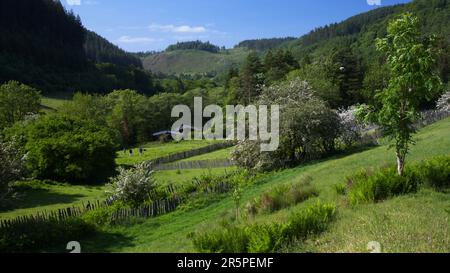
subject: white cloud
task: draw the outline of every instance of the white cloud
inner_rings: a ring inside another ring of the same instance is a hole
[[[184,33],[203,33],[208,32],[206,28],[202,26],[195,26],[183,25],[177,26],[172,24],[168,25],[152,24],[148,27],[151,31],[159,32],[163,32]]]
[[[66,0],[67,4],[70,6],[80,6],[82,4],[81,1],[82,0]]]
[[[122,36],[116,41],[119,43],[131,44],[140,43],[150,43],[154,42],[161,41],[161,39],[155,39],[147,37],[136,37],[126,36]]]

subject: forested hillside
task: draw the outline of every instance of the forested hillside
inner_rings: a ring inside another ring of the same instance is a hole
[[[416,0],[409,4],[384,7],[352,17],[340,23],[325,26],[317,29],[297,40],[288,43],[283,46],[288,48],[301,64],[301,68],[297,75],[307,80],[328,99],[334,100],[338,97],[334,104],[350,105],[357,102],[371,100],[375,91],[384,87],[388,79],[388,75],[383,56],[375,49],[375,39],[385,37],[388,21],[404,12],[410,11],[417,15],[422,23],[424,35],[436,35],[436,41],[435,45],[439,71],[440,75],[444,82],[448,82],[449,72],[449,56],[450,28],[448,24],[450,20],[450,0]]]
[[[291,41],[296,40],[296,38],[292,37],[285,37],[287,38],[282,38],[262,39],[246,40],[239,43],[236,47],[240,47],[249,49],[250,50],[260,51],[260,52],[276,48],[285,43]]]
[[[86,30],[86,40],[84,45],[86,54],[88,59],[96,63],[110,63],[123,66],[134,66],[142,69],[142,64],[141,60],[137,57],[131,54],[126,52],[99,35],[92,31]]]
[[[47,0],[1,0],[0,5],[0,30],[2,34],[0,38],[0,84],[13,79],[35,87],[47,94],[71,93],[77,91],[106,93],[115,89],[126,88],[131,88],[147,94],[152,94],[158,91],[151,74],[142,70],[140,60],[118,48],[94,33],[86,30],[79,18],[70,11],[66,11],[59,1]]]

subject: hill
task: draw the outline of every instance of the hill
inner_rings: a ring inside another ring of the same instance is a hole
[[[170,52],[154,53],[143,58],[144,68],[157,72],[172,74],[219,72],[227,70],[231,64],[242,64],[246,53],[252,50],[258,51],[262,56],[268,49],[284,48],[289,49],[302,65],[316,62],[326,63],[327,58],[335,66],[339,67],[348,63],[358,63],[361,74],[355,85],[361,89],[367,75],[372,76],[380,65],[380,54],[376,52],[374,40],[385,35],[388,21],[401,13],[409,11],[416,13],[423,23],[424,32],[430,34],[437,34],[440,39],[439,46],[445,50],[449,50],[450,34],[450,28],[448,24],[450,17],[450,0],[415,0],[410,3],[384,7],[354,16],[341,22],[320,27],[297,39],[292,37],[282,38],[248,40],[240,42],[235,48],[224,53],[215,54],[203,51],[177,50]],[[448,55],[439,59],[442,77],[446,83],[449,76]],[[374,77],[367,79],[367,82],[381,80]],[[327,78],[333,77],[327,74]]]
[[[367,242],[377,240],[382,244],[384,252],[448,252],[449,240],[448,233],[450,229],[448,220],[449,192],[437,192],[427,189],[422,190],[417,193],[394,198],[381,203],[365,205],[354,209],[347,205],[343,197],[336,193],[335,186],[344,182],[346,177],[368,166],[380,167],[395,163],[395,156],[386,157],[388,143],[378,147],[346,156],[341,156],[299,167],[262,176],[251,188],[246,188],[243,194],[241,203],[245,204],[270,189],[280,185],[294,183],[304,177],[311,177],[319,192],[319,196],[294,207],[282,210],[276,213],[260,216],[253,220],[259,223],[282,222],[290,215],[319,200],[338,204],[339,215],[330,230],[310,241],[294,244],[283,251],[290,252],[367,252]],[[233,196],[225,196],[215,202],[208,202],[197,208],[184,209],[155,218],[144,220],[133,225],[111,227],[94,237],[84,241],[84,249],[89,252],[172,252],[181,253],[195,251],[187,235],[200,228],[206,227],[210,230],[219,224],[217,219],[226,217],[234,205]],[[417,136],[418,143],[412,150],[409,162],[417,162],[425,159],[450,153],[450,119],[446,119],[423,129]],[[112,233],[117,240],[108,240]]]
[[[117,46],[111,43],[107,40],[94,32],[92,31],[86,30],[86,39],[84,45],[85,52],[88,59],[96,63],[111,63],[116,65],[125,66],[133,66],[137,67],[142,68],[142,64],[141,60],[137,57],[123,50]]]
[[[32,86],[40,90],[47,95],[66,93],[72,93],[76,91],[106,93],[116,89],[131,88],[147,94],[153,94],[157,90],[151,74],[142,70],[142,66],[139,59],[113,45],[103,38],[92,32],[86,30],[81,21],[80,17],[65,9],[59,1],[49,0],[1,0],[0,5],[0,30],[2,34],[0,38],[0,84],[11,80],[15,80]]]
[[[231,50],[220,51],[216,53],[203,50],[194,50],[190,49],[186,50],[175,50],[167,51],[156,54],[149,55],[143,59],[143,65],[145,69],[150,70],[155,73],[174,74],[193,74],[216,73],[224,72],[230,67],[234,65],[240,66],[245,59],[249,51],[243,48],[229,49]]]
[[[288,42],[296,40],[298,38],[291,37],[287,37],[285,38],[280,38],[262,39],[246,40],[241,42],[237,45],[235,46],[237,47],[248,48],[246,49],[262,52],[267,50],[276,48]]]

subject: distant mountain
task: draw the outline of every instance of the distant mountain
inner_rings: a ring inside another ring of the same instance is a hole
[[[177,49],[170,50],[154,54],[147,55],[143,59],[143,65],[145,69],[150,70],[154,73],[173,74],[194,74],[217,73],[223,72],[234,65],[239,66],[243,63],[249,51],[247,49],[239,48],[226,50],[221,50],[216,53],[208,51],[195,49],[185,49],[181,50]]]
[[[212,53],[218,53],[222,49],[218,46],[214,45],[209,42],[204,42],[197,40],[198,41],[178,42],[177,44],[171,45],[166,49],[166,52],[174,51],[179,50],[193,50],[206,51]]]
[[[93,32],[86,30],[79,17],[64,8],[60,1],[54,0],[0,0],[0,84],[12,80],[19,81],[39,89],[45,93],[71,93],[76,91],[106,93],[116,89],[131,88],[147,94],[158,92],[152,74],[143,70],[141,60],[137,57],[124,51]]]
[[[142,67],[142,63],[140,59],[136,56],[123,50],[117,46],[111,43],[107,40],[94,32],[86,30],[86,36],[84,46],[86,55],[88,59],[96,63],[110,63],[122,66],[131,66]]]
[[[234,47],[238,47],[245,48],[251,50],[262,52],[270,49],[274,49],[287,42],[292,41],[297,39],[298,38],[291,37],[288,37],[284,38],[280,38],[262,39],[246,40],[241,42],[237,45]]]
[[[245,59],[245,54],[253,50],[263,54],[268,50],[282,47],[290,50],[301,63],[319,61],[340,51],[348,51],[357,56],[362,66],[370,66],[375,64],[380,55],[376,52],[374,39],[385,36],[388,21],[403,12],[410,11],[418,15],[423,23],[424,32],[437,34],[448,41],[450,37],[450,0],[415,0],[410,3],[383,7],[351,17],[341,22],[318,28],[299,38],[289,37],[285,38],[259,39],[242,41],[226,53],[213,53],[196,50],[179,50],[175,48],[170,52],[154,53],[143,58],[144,68],[157,72],[161,72],[170,74],[219,72],[224,71],[232,64],[241,65]]]
[[[291,49],[298,59],[308,58],[310,62],[312,58],[323,58],[325,52],[328,55],[333,54],[333,48],[345,47],[357,54],[368,63],[378,56],[376,53],[374,39],[385,36],[388,22],[400,14],[406,12],[412,12],[418,16],[423,25],[424,33],[433,34],[450,41],[450,0],[415,0],[410,3],[378,8],[374,10],[354,16],[340,23],[333,24],[318,28],[296,40],[284,45]]]

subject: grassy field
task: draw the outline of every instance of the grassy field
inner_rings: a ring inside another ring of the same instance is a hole
[[[104,195],[105,188],[102,186],[92,186],[70,185],[57,183],[31,182],[27,182],[25,185],[19,188],[19,197],[13,204],[17,204],[12,210],[8,211],[0,212],[0,219],[6,219],[19,216],[35,214],[36,212],[55,210],[79,205],[83,202],[102,200],[106,197]]]
[[[384,145],[345,156],[338,156],[330,159],[267,175],[250,188],[246,189],[243,195],[243,203],[256,197],[276,185],[295,182],[305,176],[310,176],[320,193],[319,197],[273,214],[258,217],[255,221],[262,222],[267,221],[272,222],[285,220],[291,213],[319,199],[338,204],[338,218],[329,231],[309,241],[292,245],[287,251],[292,252],[312,251],[317,252],[365,252],[368,241],[380,241],[385,252],[450,252],[450,193],[439,193],[429,190],[422,190],[418,193],[396,198],[380,203],[353,208],[348,206],[344,199],[336,193],[333,186],[344,182],[346,176],[364,168],[395,164],[394,152]],[[212,227],[233,208],[233,200],[231,196],[201,209],[189,211],[179,211],[153,219],[144,220],[137,224],[106,228],[100,235],[80,241],[85,252],[194,252],[193,246],[187,235],[201,227]],[[450,118],[423,129],[417,136],[417,142],[408,158],[410,162],[417,162],[434,156],[450,154]]]
[[[212,160],[225,159],[229,159],[233,150],[234,150],[234,147],[230,147],[230,148],[223,149],[210,153],[193,157],[192,157],[178,161],[179,162],[199,161],[206,160]]]
[[[129,150],[123,151],[118,152],[116,162],[119,165],[132,165],[172,154],[187,151],[204,147],[218,142],[216,141],[208,141],[206,140],[198,141],[193,140],[191,141],[171,142],[163,144],[159,142],[154,142],[143,145],[144,151],[142,157],[139,153],[139,147],[133,149],[133,156],[129,156]]]
[[[41,101],[42,105],[47,109],[56,110],[64,104],[67,100],[63,99],[51,98],[47,97],[43,97]]]
[[[39,211],[64,209],[71,206],[75,206],[79,205],[83,202],[102,200],[105,198],[105,186],[92,186],[72,185],[57,183],[46,183],[38,181],[38,182],[19,183],[27,187],[19,187],[19,198],[13,203],[19,204],[8,211],[0,211],[0,219],[7,219],[19,216],[35,214]],[[139,149],[134,149],[134,157],[131,158],[122,156],[118,158],[118,162],[128,162],[130,165],[172,153],[194,149],[206,146],[215,143],[208,141],[184,141],[186,142],[162,144],[158,142],[151,143],[145,146],[146,151],[143,157],[139,157]],[[177,185],[190,182],[195,178],[206,174],[221,175],[236,169],[232,167],[233,168],[199,169],[176,171],[159,171],[155,173],[155,178],[158,184],[162,186],[173,184]]]
[[[172,184],[175,185],[179,185],[183,183],[193,181],[194,178],[198,178],[204,175],[222,175],[236,170],[236,167],[231,167],[227,168],[223,168],[203,169],[179,170],[181,171],[176,170],[162,171],[155,172],[155,178],[159,185],[168,185]]]

